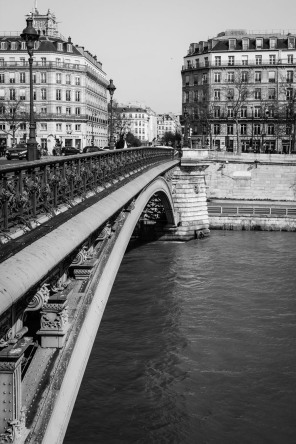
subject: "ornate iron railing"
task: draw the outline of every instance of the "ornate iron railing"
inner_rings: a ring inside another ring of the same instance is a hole
[[[69,156],[37,161],[13,166],[9,165],[0,169],[0,241],[2,236],[9,238],[9,231],[18,226],[26,226],[31,230],[33,221],[37,222],[37,218],[45,214],[54,216],[57,208],[63,204],[72,206],[76,197],[85,198],[88,192],[93,191],[97,193],[103,187],[115,181],[122,180],[140,169],[162,162],[171,160],[174,156],[174,150],[170,148],[137,148],[102,152],[73,156]]]

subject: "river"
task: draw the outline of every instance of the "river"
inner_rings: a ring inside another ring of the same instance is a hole
[[[295,233],[230,231],[212,231],[210,238],[184,243],[152,243],[130,250],[125,256],[114,285],[95,342],[63,444],[93,443],[104,444],[162,443],[175,444],[294,444],[296,440],[296,352],[295,348],[296,328],[296,237]]]

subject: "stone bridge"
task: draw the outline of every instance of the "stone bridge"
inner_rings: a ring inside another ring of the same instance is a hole
[[[171,240],[187,240],[208,235],[208,219],[204,176],[207,165],[201,162],[189,166],[182,163],[171,148],[148,148],[110,151],[36,161],[0,169],[0,225],[0,432],[0,443],[62,443],[93,343],[114,281],[122,259],[131,238]]]

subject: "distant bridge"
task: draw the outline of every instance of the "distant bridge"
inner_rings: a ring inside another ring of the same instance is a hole
[[[0,402],[0,442],[31,443],[58,443],[62,442],[98,327],[125,250],[136,228],[143,229],[155,238],[187,240],[201,234],[207,235],[208,221],[204,181],[205,165],[201,164],[182,170],[179,157],[174,157],[174,150],[169,148],[139,148],[43,160],[0,169],[0,199],[1,203],[0,222],[0,384],[2,392]]]

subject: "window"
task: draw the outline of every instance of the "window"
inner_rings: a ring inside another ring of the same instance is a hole
[[[216,83],[220,83],[221,81],[221,73],[217,72],[215,72],[214,75],[214,82]]]
[[[198,76],[196,75],[194,75],[194,85],[198,85]]]
[[[261,128],[260,124],[254,124],[254,135],[260,135],[261,133]]]
[[[288,48],[291,49],[295,47],[295,38],[293,37],[288,37]]]
[[[56,100],[61,100],[61,89],[57,89],[56,92]]]
[[[227,134],[229,135],[233,135],[234,131],[234,127],[233,124],[227,124]]]
[[[75,131],[81,131],[81,124],[76,124],[75,127]]]
[[[247,83],[248,81],[248,76],[249,78],[248,73],[247,71],[242,71],[241,76],[242,76],[241,78],[243,83]]]
[[[57,49],[58,51],[62,51],[63,49],[63,44],[59,42],[57,44]]]
[[[57,66],[61,66],[61,58],[56,58],[56,62]]]
[[[268,124],[267,129],[268,136],[269,135],[274,135],[274,124]]]
[[[62,107],[61,106],[57,106],[56,109],[56,114],[61,114],[62,112]]]
[[[220,100],[220,90],[216,89],[214,91],[214,100]]]
[[[234,50],[236,46],[236,39],[229,39],[229,50]]]
[[[261,108],[259,107],[255,107],[254,110],[254,117],[256,118],[260,118],[261,116]]]
[[[269,45],[270,43],[270,49],[276,49],[276,38],[270,38]]]
[[[21,44],[21,50],[26,50],[27,49],[26,44],[26,42],[22,41]]]
[[[208,67],[209,65],[208,57],[205,57],[204,59],[205,67]]]
[[[0,47],[1,50],[6,50],[6,42],[1,42]]]
[[[248,56],[247,55],[243,55],[242,58],[242,65],[248,65]]]
[[[65,59],[65,67],[69,68],[70,66],[70,59]]]
[[[286,125],[286,135],[291,135],[292,131],[291,125],[287,124],[289,125]]]
[[[246,118],[247,116],[247,107],[242,107],[240,111],[241,118]]]
[[[215,56],[215,66],[221,66],[221,56]]]
[[[20,60],[21,65],[23,65],[23,67],[26,63],[25,58],[21,57]]]
[[[68,42],[67,47],[67,52],[73,52],[72,44],[69,44]]]
[[[42,88],[41,91],[41,100],[46,100],[47,98],[47,90],[44,88]]]
[[[271,64],[275,64],[276,62],[276,56],[274,55],[269,55],[269,63]]]
[[[15,83],[15,73],[10,73],[9,76],[9,83]]]
[[[61,73],[56,73],[56,82],[57,84],[61,84]]]
[[[198,100],[198,91],[194,91],[194,101],[197,102]]]
[[[261,88],[255,88],[255,93],[254,95],[255,99],[260,100],[261,98]]]
[[[6,127],[5,124],[0,124],[0,130],[1,130],[5,131]]]
[[[234,89],[229,89],[227,93],[227,99],[229,100],[233,100],[234,98]]]
[[[21,130],[25,131],[26,129],[26,123],[20,123],[20,130]]]
[[[4,66],[4,58],[0,58],[0,66]]]
[[[47,77],[45,72],[42,72],[41,75],[41,83],[47,83]]]
[[[196,66],[197,69],[200,65],[199,60],[199,59],[197,59],[195,60]]]
[[[56,126],[56,131],[62,131],[62,124],[61,123],[57,123]]]
[[[228,107],[227,110],[227,117],[233,117],[234,115],[234,111],[232,107]]]
[[[203,73],[202,76],[202,84],[207,84],[208,80],[208,77],[206,73]]]
[[[4,83],[5,81],[4,73],[0,73],[0,83]]]
[[[71,78],[70,74],[66,74],[66,84],[69,84],[67,85],[71,84]]]
[[[0,100],[4,100],[5,96],[5,90],[4,89],[0,89]]]
[[[41,107],[41,113],[43,114],[47,114],[47,107]]]
[[[16,100],[16,96],[15,89],[10,89],[10,100]]]
[[[26,96],[25,89],[20,89],[20,98],[19,96],[20,100],[26,100]]]
[[[41,62],[42,66],[46,66],[46,57],[42,57],[41,60]]]
[[[256,38],[256,49],[259,50],[257,49],[262,49],[263,47],[263,39],[261,38]]]
[[[257,55],[256,57],[255,55],[255,64],[257,65],[261,65],[262,63],[262,57],[261,55]]]
[[[255,71],[255,82],[261,82],[261,71]]]
[[[66,107],[66,115],[71,115],[71,107]]]
[[[287,100],[291,100],[293,97],[293,90],[292,88],[288,88],[286,91],[286,98]]]
[[[71,101],[71,90],[66,90],[66,101]]]
[[[189,75],[186,75],[185,78],[185,86],[189,86],[190,79]]]
[[[191,60],[188,60],[187,63],[187,68],[191,68]]]
[[[228,56],[228,66],[233,66],[234,64],[234,59],[235,61],[234,56]]]
[[[275,71],[269,71],[268,74],[268,79],[269,83],[275,83]]]
[[[214,133],[215,135],[219,135],[220,133],[220,124],[214,124]]]
[[[75,79],[75,85],[81,85],[81,81],[79,76],[76,76]]]
[[[66,131],[70,133],[72,133],[72,125],[70,124],[66,124]]]
[[[234,81],[234,72],[228,72],[227,75],[227,81],[233,83]]]
[[[293,71],[287,71],[287,76],[286,78],[287,82],[291,83],[292,81],[293,83]]]
[[[220,116],[220,107],[214,107],[214,116],[215,118],[219,118]]]
[[[245,124],[241,124],[240,127],[240,134],[242,135],[246,135],[247,133],[247,125]]]
[[[47,131],[47,123],[40,123],[40,129],[43,131]]]
[[[275,88],[269,88],[268,91],[268,99],[270,100],[274,100],[275,98],[275,90],[276,92]]]
[[[25,83],[26,79],[26,74],[23,72],[21,72],[20,75],[20,83]]]
[[[289,54],[287,60],[288,64],[293,64],[293,55],[291,54]]]
[[[249,39],[242,39],[242,47],[243,51],[248,50],[249,46]]]
[[[75,115],[80,115],[81,113],[81,108],[80,107],[76,107],[75,110]]]

